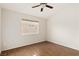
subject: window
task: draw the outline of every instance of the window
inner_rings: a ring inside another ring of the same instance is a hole
[[[21,27],[22,33],[23,35],[32,34],[39,34],[39,22],[37,21],[27,20],[23,19],[21,22],[21,25],[22,29]]]

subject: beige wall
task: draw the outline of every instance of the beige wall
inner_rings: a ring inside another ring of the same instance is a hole
[[[1,52],[1,7],[0,9],[0,54]]]
[[[61,45],[62,45],[76,49],[78,49],[79,51],[79,4],[55,4],[54,9],[54,11],[52,12],[54,12],[52,17],[49,19],[48,18],[47,25],[47,33],[48,39],[46,40],[57,43]]]
[[[8,10],[6,9],[2,9],[2,19],[3,17],[2,22],[2,30],[3,28],[2,33],[3,31],[2,35],[3,41],[3,46],[2,50],[6,50],[14,48],[23,46],[35,43],[43,41],[45,41],[45,20],[41,18],[36,17],[27,15],[26,14],[22,14],[17,12]],[[39,21],[40,27],[40,33],[39,34],[25,35],[21,35],[21,19],[23,19],[24,18],[30,20],[34,20]]]

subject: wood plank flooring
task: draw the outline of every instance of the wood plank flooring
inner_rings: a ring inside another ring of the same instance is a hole
[[[18,48],[5,51],[2,52],[3,57],[4,55],[9,56],[79,56],[79,51],[69,48],[63,46],[53,43],[45,41],[45,42],[38,43],[26,46]]]

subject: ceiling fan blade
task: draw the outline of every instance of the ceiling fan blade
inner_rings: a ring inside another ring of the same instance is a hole
[[[41,8],[41,13],[43,10],[43,8]]]
[[[47,5],[45,6],[52,9],[54,7]]]
[[[33,6],[32,8],[39,7],[41,5],[35,5],[37,6]]]

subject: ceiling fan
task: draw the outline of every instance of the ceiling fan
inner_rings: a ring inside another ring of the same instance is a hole
[[[41,4],[31,7],[34,8],[41,6],[41,10],[40,11],[42,12],[45,6],[46,7],[52,9],[53,7],[49,5],[46,4],[48,3],[39,3]]]

